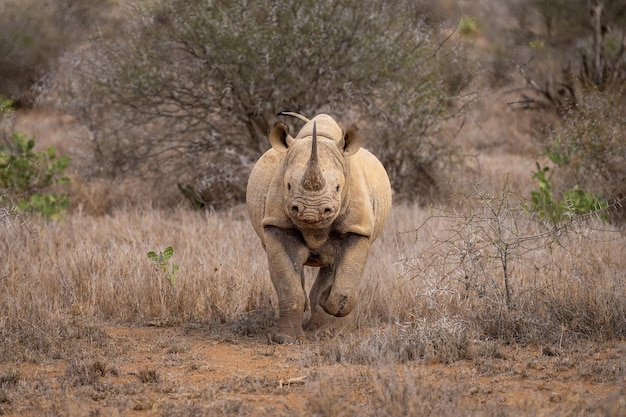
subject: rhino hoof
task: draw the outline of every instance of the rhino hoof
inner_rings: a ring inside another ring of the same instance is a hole
[[[280,333],[275,333],[271,334],[268,334],[268,340],[270,344],[289,344],[302,343],[307,338],[303,335],[298,337],[294,337],[286,334]]]
[[[332,321],[333,317],[325,312],[325,310],[319,305],[312,305],[310,316],[305,323],[305,328],[308,330],[315,331],[325,326],[329,325]]]
[[[353,305],[349,301],[349,297],[343,294],[336,297],[336,302],[330,302],[330,300],[320,300],[320,304],[326,313],[333,316],[338,317],[344,317],[348,315],[352,310]]]

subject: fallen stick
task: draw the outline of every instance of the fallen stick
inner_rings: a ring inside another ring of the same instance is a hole
[[[292,385],[293,384],[304,384],[304,380],[306,379],[306,376],[302,376],[300,377],[290,378],[286,380],[282,380],[282,378],[278,383],[278,387],[281,388]]]

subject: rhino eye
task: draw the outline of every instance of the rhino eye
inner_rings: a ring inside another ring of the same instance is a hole
[[[340,187],[339,183],[336,187],[336,191],[339,192],[340,191]]]
[[[287,190],[290,191],[291,189],[291,185],[289,182],[287,185]]]

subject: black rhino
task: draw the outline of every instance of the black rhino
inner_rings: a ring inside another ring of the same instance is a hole
[[[311,316],[309,324],[312,328],[325,321],[326,314],[341,317],[348,315],[357,303],[357,291],[372,243],[379,235],[391,207],[392,195],[390,183],[385,169],[375,156],[361,147],[361,135],[354,125],[343,131],[331,116],[322,113],[310,120],[296,113],[283,112],[278,114],[297,117],[306,123],[295,138],[290,135],[286,126],[279,122],[270,130],[269,139],[272,146],[257,162],[251,173],[247,188],[247,207],[252,224],[262,243],[267,255],[271,278],[279,301],[279,316],[278,327],[271,335],[272,340],[279,343],[292,342],[304,337],[302,322],[310,300]],[[304,287],[303,269],[305,265],[320,268],[308,299]]]

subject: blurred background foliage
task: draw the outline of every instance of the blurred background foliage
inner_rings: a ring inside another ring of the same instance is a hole
[[[407,198],[437,192],[436,163],[452,154],[449,144],[433,138],[443,116],[455,111],[448,100],[468,83],[459,62],[455,68],[445,56],[455,54],[425,21],[420,8],[410,1],[391,2],[346,0],[329,2],[303,1],[160,1],[138,4],[123,28],[124,35],[94,42],[79,68],[81,99],[68,102],[86,123],[93,127],[99,167],[108,167],[108,175],[130,174],[173,179],[203,204],[217,206],[242,201],[250,164],[269,148],[267,133],[280,110],[298,111],[309,117],[324,111],[333,115],[344,125],[357,121],[368,134],[368,146],[378,154],[389,171],[399,198]]]
[[[281,110],[294,110],[309,116],[322,112],[333,114],[343,126],[357,122],[366,137],[366,146],[381,158],[392,179],[396,201],[415,200],[429,204],[454,192],[451,178],[469,178],[474,174],[466,147],[457,140],[471,109],[481,109],[482,98],[504,92],[508,98],[499,105],[533,120],[536,157],[547,156],[555,165],[553,179],[563,191],[578,186],[617,202],[626,195],[624,86],[626,82],[626,4],[616,0],[395,1],[369,0],[300,1],[144,0],[130,1],[4,0],[0,5],[0,95],[10,99],[18,109],[40,106],[71,114],[88,132],[89,163],[78,164],[81,178],[122,181],[126,178],[140,178],[168,202],[187,197],[197,206],[220,208],[242,202],[250,166],[268,146],[266,135]],[[300,126],[297,121],[285,120],[295,132]],[[12,137],[11,129],[4,128],[4,138]]]
[[[11,98],[16,107],[31,107],[45,85],[46,79],[55,65],[58,57],[80,44],[104,16],[104,12],[111,3],[107,0],[58,0],[50,1],[28,0],[1,0],[0,5],[0,95]]]

